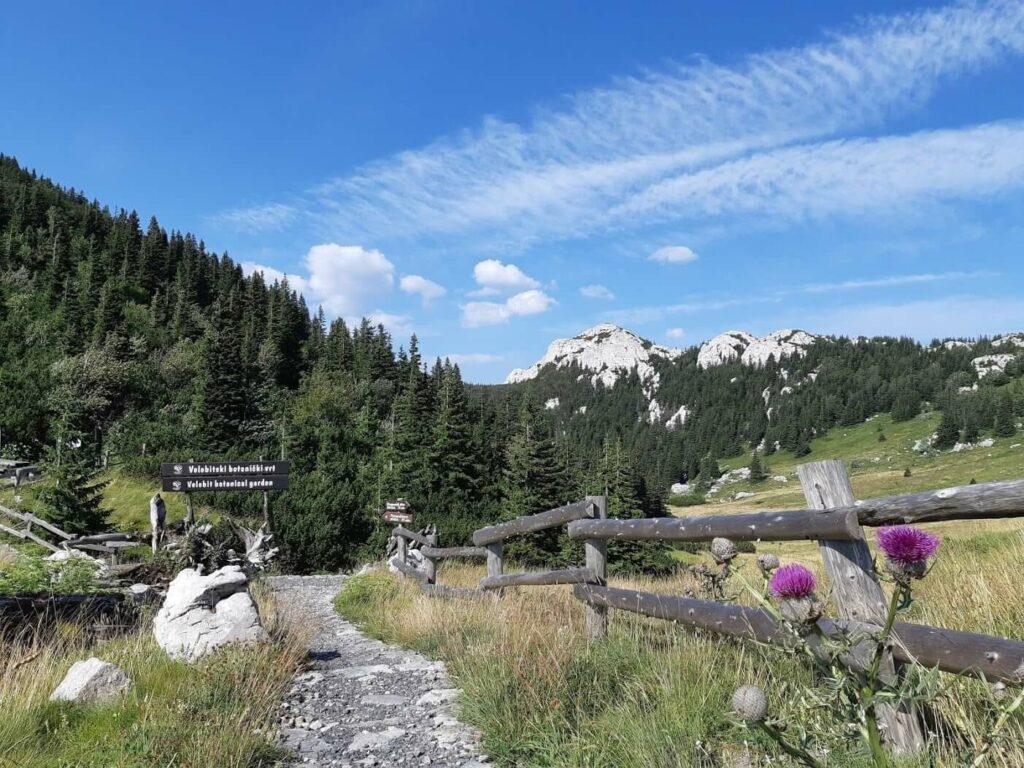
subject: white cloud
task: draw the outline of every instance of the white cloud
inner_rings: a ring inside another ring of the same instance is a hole
[[[688,263],[697,260],[698,256],[693,250],[686,246],[665,246],[654,251],[648,258],[653,261],[669,264],[677,264]]]
[[[377,310],[367,315],[367,319],[374,325],[378,324],[384,326],[391,334],[398,335],[410,334],[414,330],[411,324],[409,317],[405,315],[393,314]],[[359,319],[353,318],[352,321],[353,325],[357,323]]]
[[[911,204],[949,198],[982,197],[1024,186],[1024,122],[1006,122],[954,130],[928,131],[906,136],[843,140],[779,149],[665,179],[633,195],[610,212],[611,217],[640,217],[650,221],[679,219],[681,210],[689,217],[703,219],[726,215],[749,215],[796,220],[808,217],[903,211]]]
[[[214,224],[241,231],[265,232],[282,230],[292,223],[297,217],[299,212],[296,208],[290,205],[279,203],[268,203],[249,207],[233,209],[221,212],[210,217]]]
[[[676,340],[682,339],[685,335],[684,329],[676,327],[666,330],[666,336],[671,339]]]
[[[582,286],[579,290],[580,294],[585,298],[592,299],[613,300],[615,297],[611,290],[604,285],[596,284]]]
[[[473,294],[478,296],[499,294],[528,289],[537,288],[541,285],[537,280],[527,275],[518,267],[512,264],[505,264],[495,259],[487,259],[477,263],[474,268],[474,279],[481,288]]]
[[[295,274],[285,273],[277,269],[263,265],[250,261],[243,261],[240,265],[245,275],[251,275],[256,272],[260,272],[263,276],[264,282],[271,285],[275,282],[280,282],[287,278],[290,287],[302,294],[306,293],[308,289],[308,281],[302,276]]]
[[[627,325],[637,325],[659,321],[668,316],[680,314],[688,315],[760,304],[775,304],[795,295],[812,294],[903,286],[913,284],[949,281],[961,282],[966,280],[996,276],[990,271],[951,271],[940,273],[910,274],[840,281],[829,283],[809,283],[789,287],[763,288],[756,292],[738,296],[709,299],[698,299],[667,305],[644,306],[618,310],[608,313],[607,317],[614,322]]]
[[[541,314],[557,303],[541,290],[533,289],[513,295],[504,302],[470,302],[462,306],[462,324],[466,327],[475,327],[507,323],[512,317]]]
[[[443,356],[455,364],[460,364],[471,363],[482,364],[498,362],[503,360],[505,356],[486,353],[463,353],[459,354],[451,354]]]
[[[382,253],[359,246],[344,246],[332,243],[313,246],[306,255],[306,266],[309,274],[308,285],[313,298],[323,304],[327,310],[336,315],[354,315],[365,311],[378,298],[391,292],[394,284],[394,266]]]
[[[401,290],[407,293],[420,295],[423,305],[427,306],[433,301],[446,295],[447,291],[444,287],[424,277],[417,275],[406,275],[401,278],[400,284]]]
[[[866,206],[865,191],[884,190],[883,199],[920,192],[921,173],[909,184],[900,183],[916,156],[907,150],[902,160],[893,167],[882,185],[843,183],[833,190],[826,184],[841,167],[841,159],[867,153],[851,170],[883,166],[873,156],[874,146],[825,147],[830,172],[820,173],[820,157],[805,171],[808,149],[828,139],[877,126],[893,112],[899,115],[930,98],[937,88],[954,77],[986,67],[1024,51],[1024,4],[1017,0],[970,2],[886,17],[868,18],[805,47],[754,54],[727,68],[706,61],[663,69],[569,96],[563,109],[538,109],[528,125],[487,119],[476,129],[445,137],[419,150],[404,151],[321,185],[303,200],[307,212],[329,231],[376,237],[420,237],[424,235],[476,236],[515,245],[544,239],[592,235],[597,230],[635,228],[664,217],[701,218],[740,210],[772,213],[779,207],[788,215],[843,210],[846,197],[852,197],[852,212],[881,206]],[[929,162],[926,176],[943,190],[964,189],[967,195],[998,186],[998,170],[982,165],[974,174],[968,160],[944,176]],[[967,146],[971,159],[983,154],[978,146]],[[885,161],[901,160],[892,150]],[[815,204],[814,195],[821,194],[825,204]],[[795,181],[793,194],[784,185]]]

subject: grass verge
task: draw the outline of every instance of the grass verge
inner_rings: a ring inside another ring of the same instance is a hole
[[[424,597],[411,585],[387,574],[375,573],[351,579],[335,601],[339,612],[377,638],[412,648],[446,662],[455,683],[463,690],[462,719],[482,730],[485,747],[500,765],[588,768],[747,765],[794,765],[758,735],[733,722],[728,712],[731,693],[738,684],[757,683],[767,690],[772,711],[780,711],[810,683],[810,673],[797,658],[779,650],[725,640],[623,612],[611,611],[609,638],[589,645],[583,638],[584,610],[564,587],[513,589],[497,602],[441,600]],[[1024,552],[1020,536],[979,535],[946,541],[936,570],[923,582],[913,619],[941,626],[1017,636],[1024,621],[1024,602],[1019,600],[1019,563]],[[964,752],[986,732],[990,715],[982,682],[944,676],[945,687],[933,704],[929,754],[897,763],[901,766],[961,766]],[[988,764],[1002,768],[1024,765],[1024,728],[1018,718],[1005,733]],[[858,767],[870,764],[856,746],[827,736],[817,744],[828,752],[827,765]],[[615,585],[679,595],[691,583],[686,575],[661,580],[617,580]],[[473,586],[482,570],[458,565],[443,567],[438,581],[455,586]],[[756,582],[751,566],[743,568],[748,581]]]
[[[274,718],[279,702],[306,655],[306,637],[279,617],[273,597],[257,584],[253,590],[272,640],[268,645],[228,648],[195,665],[169,660],[154,642],[148,624],[135,633],[88,647],[71,628],[57,636],[0,648],[0,728],[0,766],[6,768],[126,768],[165,766],[180,768],[252,768],[275,765],[285,755],[273,744]],[[135,682],[130,692],[113,704],[102,706],[48,702],[48,697],[72,663],[94,655],[123,667]]]

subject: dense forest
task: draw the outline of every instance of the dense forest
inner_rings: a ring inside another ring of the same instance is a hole
[[[455,364],[422,360],[415,337],[397,351],[387,331],[364,320],[355,328],[311,310],[285,281],[267,285],[259,273],[248,276],[225,254],[212,253],[192,234],[165,231],[153,217],[144,228],[135,212],[110,210],[21,168],[14,159],[0,156],[0,447],[4,455],[43,460],[61,492],[47,494],[53,517],[72,530],[102,527],[98,495],[102,467],[155,478],[160,461],[266,456],[288,458],[293,464],[291,489],[275,497],[272,524],[291,568],[312,569],[349,565],[371,550],[378,554],[384,531],[378,518],[385,499],[408,498],[423,523],[437,522],[447,543],[459,543],[481,524],[549,508],[584,494],[609,491],[611,511],[622,516],[658,514],[665,508],[621,440],[611,433],[595,450],[576,452],[527,389],[466,387]],[[551,559],[563,558],[562,542],[536,539],[521,546],[520,557]],[[240,515],[257,511],[256,495],[223,495],[210,501]]]
[[[970,360],[993,350],[985,340],[971,348],[921,345],[909,339],[819,341],[805,356],[755,368],[734,363],[701,370],[693,348],[677,360],[659,362],[659,400],[673,409],[685,403],[692,414],[680,429],[647,423],[648,399],[635,372],[609,389],[591,386],[576,368],[546,370],[534,381],[508,386],[468,386],[455,364],[422,359],[416,339],[394,341],[383,327],[327,318],[282,281],[267,284],[260,273],[247,276],[228,255],[211,252],[195,235],[165,230],[154,217],[144,225],[135,212],[109,210],[72,189],[61,188],[0,154],[0,455],[43,461],[53,482],[41,493],[53,518],[75,531],[103,527],[99,495],[105,469],[154,478],[161,460],[280,457],[293,461],[292,488],[274,498],[272,523],[290,569],[333,569],[378,552],[387,534],[378,517],[386,499],[408,498],[423,523],[437,522],[445,544],[461,543],[481,524],[538,511],[590,493],[607,493],[613,516],[664,515],[666,490],[672,482],[712,475],[718,459],[752,450],[808,452],[811,437],[838,424],[855,424],[883,410],[908,420],[926,407],[943,409],[939,448],[989,432],[1012,434],[1024,404],[1003,385],[1022,370],[1018,361],[980,380]],[[566,562],[575,557],[562,539],[539,536],[522,543],[515,554],[526,560]],[[626,568],[663,568],[662,552],[637,546],[611,559]],[[223,494],[207,501],[236,515],[257,514],[256,495]],[[542,405],[557,395],[562,406],[549,410]]]

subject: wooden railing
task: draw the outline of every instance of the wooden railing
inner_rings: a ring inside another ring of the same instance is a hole
[[[137,546],[140,542],[138,535],[126,533],[111,533],[86,536],[76,536],[68,533],[53,524],[30,513],[17,511],[0,504],[0,532],[24,540],[31,541],[53,552],[57,552],[64,548],[71,548],[109,556],[113,562],[117,562],[120,550]],[[50,535],[49,540],[40,533]]]
[[[479,597],[489,592],[499,596],[507,587],[572,584],[574,596],[587,606],[587,635],[597,640],[607,632],[607,610],[611,608],[676,622],[680,625],[777,645],[791,645],[794,635],[764,609],[607,586],[607,540],[709,541],[716,537],[747,541],[817,540],[839,616],[818,621],[825,635],[835,635],[880,625],[888,606],[861,526],[1024,517],[1024,480],[972,485],[856,502],[845,466],[840,460],[802,464],[797,471],[809,510],[629,520],[607,519],[605,497],[595,496],[549,511],[482,528],[473,533],[474,547],[436,548],[436,540],[425,543],[426,575],[410,567],[400,569],[424,582],[421,588],[428,596]],[[980,676],[987,680],[1024,683],[1024,641],[898,621],[891,654],[884,661],[883,675],[897,673],[901,664],[913,662],[953,673]],[[503,544],[510,537],[566,525],[569,537],[584,543],[584,568],[504,574]],[[898,703],[881,706],[880,714],[890,747],[897,752],[917,752],[925,743],[920,718],[906,705]],[[476,591],[436,585],[436,561],[444,557],[485,557],[488,571]],[[413,532],[396,528],[396,534],[415,540]]]

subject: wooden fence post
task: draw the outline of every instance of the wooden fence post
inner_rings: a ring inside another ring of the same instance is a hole
[[[820,552],[841,619],[882,625],[887,611],[887,600],[874,571],[872,555],[863,536],[857,541],[819,540]],[[809,509],[822,510],[853,506],[856,502],[845,464],[837,459],[798,465],[797,472]],[[904,703],[897,705],[879,705],[878,714],[888,748],[899,754],[919,752],[924,746],[924,734],[919,718],[913,708]],[[890,673],[894,671],[892,656],[888,654],[883,663]]]
[[[434,557],[424,556],[426,580],[426,584],[436,584],[437,561]],[[429,542],[429,547],[436,547],[438,542],[438,535],[434,532],[426,536]]]
[[[407,560],[407,541],[404,536],[397,533],[397,525],[395,535],[397,546],[396,554],[400,563],[405,564]]]
[[[487,577],[493,577],[501,576],[503,572],[503,540],[486,544],[487,556],[486,564],[487,566]],[[503,595],[504,589],[499,589],[494,592],[499,596]]]
[[[602,586],[607,586],[607,562],[606,541],[602,539],[584,539],[585,567],[592,570],[597,575],[597,585]],[[586,633],[589,640],[603,638],[607,633],[607,606],[596,606],[588,603],[586,607]],[[587,496],[586,500],[593,503],[596,508],[594,516],[598,519],[607,519],[607,500],[605,496]]]

